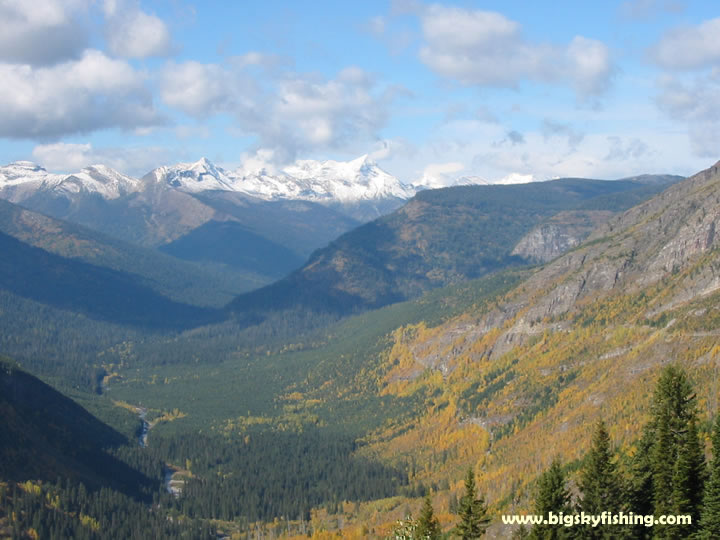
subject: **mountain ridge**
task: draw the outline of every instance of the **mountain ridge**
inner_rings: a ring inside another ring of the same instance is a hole
[[[363,225],[339,237],[329,245],[313,253],[305,265],[280,281],[238,297],[228,307],[239,316],[248,313],[262,314],[278,309],[291,309],[299,306],[339,313],[370,309],[419,296],[430,289],[475,278],[506,267],[528,264],[528,260],[514,254],[513,249],[531,229],[557,213],[597,202],[597,207],[577,215],[595,215],[592,225],[625,208],[622,197],[634,202],[633,192],[639,191],[642,198],[660,190],[664,183],[649,188],[643,183],[632,181],[608,181],[577,179],[561,179],[553,181],[521,185],[463,186],[420,192],[408,203],[393,213]],[[592,227],[584,227],[577,237],[589,234]]]

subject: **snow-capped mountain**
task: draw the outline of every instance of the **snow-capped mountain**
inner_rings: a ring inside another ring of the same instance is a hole
[[[40,166],[29,161],[18,161],[0,168],[0,197],[13,202],[21,202],[39,192],[45,192],[57,196],[73,197],[79,195],[96,193],[108,200],[117,198],[140,189],[141,185],[139,180],[120,173],[104,165],[95,165],[84,168],[80,172],[67,175],[50,173]]]
[[[120,173],[104,165],[93,165],[73,174],[54,174],[31,162],[19,161],[0,168],[0,197],[18,203],[40,192],[73,199],[80,195],[95,193],[109,201],[127,194],[144,190],[151,186],[174,189],[191,195],[209,191],[236,192],[264,201],[303,200],[329,205],[365,205],[380,202],[401,202],[414,196],[418,191],[456,185],[477,185],[527,183],[535,180],[532,175],[512,174],[493,183],[476,176],[464,176],[450,181],[450,177],[426,175],[411,185],[405,184],[381,168],[367,154],[347,162],[329,160],[300,160],[279,171],[260,168],[254,170],[238,169],[233,172],[216,166],[205,158],[192,163],[181,163],[156,168],[139,180]]]
[[[382,169],[365,154],[355,160],[344,162],[329,160],[324,161],[306,160],[301,160],[284,169],[284,173],[295,180],[296,184],[302,187],[304,192],[315,201],[332,200],[342,202],[355,202],[363,200],[396,198],[401,199],[407,199],[415,195],[415,190],[399,181],[399,180]]]
[[[163,166],[155,169],[144,176],[143,180],[167,185],[185,192],[194,193],[213,190],[228,191],[237,191],[233,185],[236,177],[229,174],[221,168],[217,167],[204,157],[193,163],[181,163],[171,166]]]
[[[541,180],[536,179],[534,175],[530,174],[512,173],[494,182],[494,184],[503,185],[523,184],[536,182]]]
[[[239,192],[263,200],[305,200],[323,203],[352,203],[362,201],[385,199],[408,199],[414,195],[414,190],[383,170],[365,155],[349,162],[301,160],[279,172],[271,172],[266,169],[251,171],[242,170],[228,171],[214,165],[204,158],[194,163],[185,163],[157,168],[146,175],[144,180],[163,184],[190,193],[206,191],[230,191]]]

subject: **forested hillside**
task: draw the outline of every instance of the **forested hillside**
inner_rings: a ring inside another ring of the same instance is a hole
[[[72,334],[77,347],[67,341],[53,361],[57,367],[66,359],[87,377],[87,387],[103,394],[87,403],[112,422],[113,411],[144,406],[151,429],[141,462],[166,463],[184,494],[166,504],[198,527],[212,517],[223,531],[310,534],[322,537],[321,530],[336,530],[346,537],[385,537],[406,514],[418,515],[422,496],[428,492],[440,527],[447,532],[457,523],[465,473],[470,467],[491,519],[490,535],[508,535],[498,524],[498,513],[531,511],[538,479],[557,455],[562,459],[561,472],[574,482],[592,440],[587,426],[603,418],[610,438],[618,445],[618,467],[627,475],[662,366],[671,360],[684,368],[697,391],[699,437],[708,435],[716,382],[717,253],[715,230],[720,199],[720,173],[714,168],[677,185],[600,226],[587,241],[539,268],[502,272],[429,291],[421,297],[339,320],[308,315],[314,322],[298,333],[294,317],[267,319],[274,324],[248,326],[234,319],[182,331],[145,331],[79,317],[58,333],[61,342]],[[55,309],[24,299],[27,311],[57,322]],[[580,196],[573,211],[581,213],[597,200]],[[55,339],[48,336],[31,356],[35,357]],[[41,371],[53,364],[26,359]],[[96,332],[101,339],[82,341],[88,331]],[[46,373],[67,380],[62,368]]]
[[[238,297],[229,307],[237,316],[255,321],[284,310],[300,310],[341,314],[373,308],[416,297],[431,289],[479,277],[505,268],[527,264],[528,260],[513,253],[513,248],[532,229],[559,212],[572,209],[582,210],[591,215],[600,214],[599,222],[616,212],[622,211],[660,191],[675,177],[661,177],[656,183],[634,180],[608,181],[577,179],[564,179],[534,184],[507,186],[465,186],[422,192],[396,212],[361,226],[335,240],[326,248],[316,251],[302,268],[274,284]],[[589,234],[591,229],[585,228],[579,239]]]
[[[20,241],[58,256],[135,276],[138,282],[175,301],[206,306],[221,306],[239,292],[255,288],[265,282],[256,274],[196,266],[147,248],[137,246],[73,223],[52,218],[0,199],[0,232]]]

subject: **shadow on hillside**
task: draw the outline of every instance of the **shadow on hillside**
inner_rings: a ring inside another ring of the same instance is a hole
[[[180,330],[220,321],[223,317],[222,311],[197,307],[172,301],[142,283],[140,277],[71,259],[64,258],[24,243],[8,235],[0,233],[0,288],[22,297],[65,310],[82,313],[91,318],[119,324],[155,329],[175,329]]]

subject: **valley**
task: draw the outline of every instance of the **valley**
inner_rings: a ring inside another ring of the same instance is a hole
[[[565,4],[399,0],[360,2],[202,2],[195,0],[0,0],[0,460],[0,540],[672,540],[720,539],[720,85],[720,18],[712,1],[622,0]]]
[[[450,527],[464,469],[472,468],[491,512],[527,511],[536,478],[558,454],[576,469],[588,447],[587,425],[602,417],[624,460],[630,459],[658,370],[670,359],[682,362],[697,385],[702,407],[711,405],[717,377],[715,236],[712,231],[720,174],[714,168],[672,186],[653,198],[666,184],[564,180],[536,186],[476,187],[424,193],[397,212],[347,234],[311,258],[306,268],[314,270],[341,252],[354,259],[337,273],[344,288],[367,260],[391,277],[400,297],[379,289],[374,304],[336,304],[300,277],[311,270],[299,270],[268,290],[249,294],[268,303],[256,313],[237,311],[247,296],[241,296],[203,322],[138,292],[150,304],[139,311],[156,322],[155,310],[176,316],[183,326],[153,328],[142,319],[110,318],[76,302],[28,294],[14,277],[5,287],[4,311],[40,330],[36,317],[67,326],[66,311],[75,312],[76,321],[43,341],[31,340],[18,326],[5,337],[5,350],[71,395],[91,412],[126,434],[128,443],[154,463],[156,487],[170,497],[165,503],[192,518],[238,534],[260,528],[270,534],[274,517],[285,516],[285,532],[336,530],[344,536],[387,535],[394,523],[417,510],[421,496],[429,490],[441,526]],[[57,222],[6,204],[8,246],[39,245],[18,249],[12,272],[29,256],[29,266],[58,267],[54,272],[79,278],[85,291],[90,278],[108,284],[104,268],[64,271],[71,253],[89,260],[87,246],[104,241],[115,250],[132,248],[65,222]],[[85,238],[71,250],[26,226],[27,222],[53,227],[58,238]],[[452,271],[411,289],[397,284],[417,281],[423,266]],[[375,230],[397,228],[398,248],[372,239]],[[510,221],[480,221],[490,203]],[[412,266],[403,258],[419,245],[427,262]],[[480,239],[469,253],[456,248],[467,236]],[[277,459],[289,460],[282,479],[273,480]],[[304,487],[319,481],[317,466],[331,476],[310,493]],[[122,268],[122,258],[103,256],[93,261]],[[273,486],[271,498],[258,499],[256,488]],[[519,205],[517,194],[529,190],[527,206]],[[457,258],[446,265],[441,246]],[[513,207],[497,206],[504,197],[513,197]],[[491,534],[504,536],[503,529],[494,524]],[[126,284],[114,288],[135,297]],[[445,218],[453,212],[457,218],[446,227]],[[155,275],[162,275],[162,265],[153,264]],[[369,280],[357,288],[370,293]],[[473,220],[487,229],[473,230]],[[493,237],[498,247],[481,239]]]

